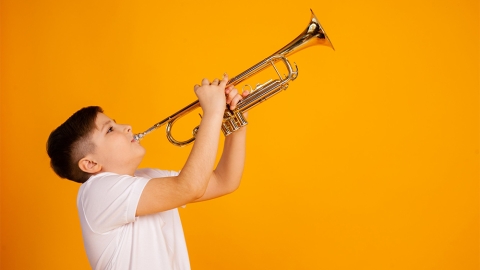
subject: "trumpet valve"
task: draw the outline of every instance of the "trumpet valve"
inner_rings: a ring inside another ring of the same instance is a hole
[[[242,112],[241,111],[237,111],[234,113],[235,117],[235,118],[240,127],[246,126],[248,123],[244,117]]]
[[[224,121],[226,122],[223,122],[221,129],[225,136],[227,136],[234,132],[234,129],[233,131],[231,125],[230,127],[230,122]]]
[[[240,127],[235,120],[236,119],[232,117],[230,118],[226,121],[226,122],[231,129],[232,132],[234,132],[241,128]]]
[[[225,136],[227,136],[236,131],[242,127],[248,124],[241,111],[236,111],[234,112],[229,112],[225,115],[227,116],[222,124],[222,132],[223,132]]]

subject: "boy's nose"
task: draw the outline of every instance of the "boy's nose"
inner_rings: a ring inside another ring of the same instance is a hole
[[[127,133],[131,133],[132,131],[132,127],[129,125],[125,125],[125,130]]]

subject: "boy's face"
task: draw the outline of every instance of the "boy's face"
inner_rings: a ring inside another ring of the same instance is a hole
[[[101,172],[111,172],[121,174],[133,174],[137,167],[140,163],[145,153],[145,149],[140,145],[138,141],[134,140],[131,126],[127,125],[118,124],[103,113],[99,113],[95,121],[96,126],[91,139],[95,146],[95,148],[92,154],[90,154],[101,167]]]

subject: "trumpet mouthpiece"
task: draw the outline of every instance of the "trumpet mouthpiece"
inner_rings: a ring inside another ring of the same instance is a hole
[[[140,141],[144,136],[144,134],[135,134],[133,137],[134,140],[136,141]]]

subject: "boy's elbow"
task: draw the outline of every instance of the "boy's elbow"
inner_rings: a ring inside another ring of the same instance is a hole
[[[197,200],[201,198],[205,193],[206,191],[206,187],[196,187],[192,189],[192,193],[191,194],[192,198],[192,202]]]
[[[240,181],[238,181],[233,184],[229,185],[225,190],[225,194],[229,194],[234,192],[239,189],[240,185]]]
[[[207,188],[207,185],[201,182],[204,182],[202,181],[186,181],[186,184],[185,193],[189,195],[189,199],[192,201],[195,201],[202,197],[205,193]]]

